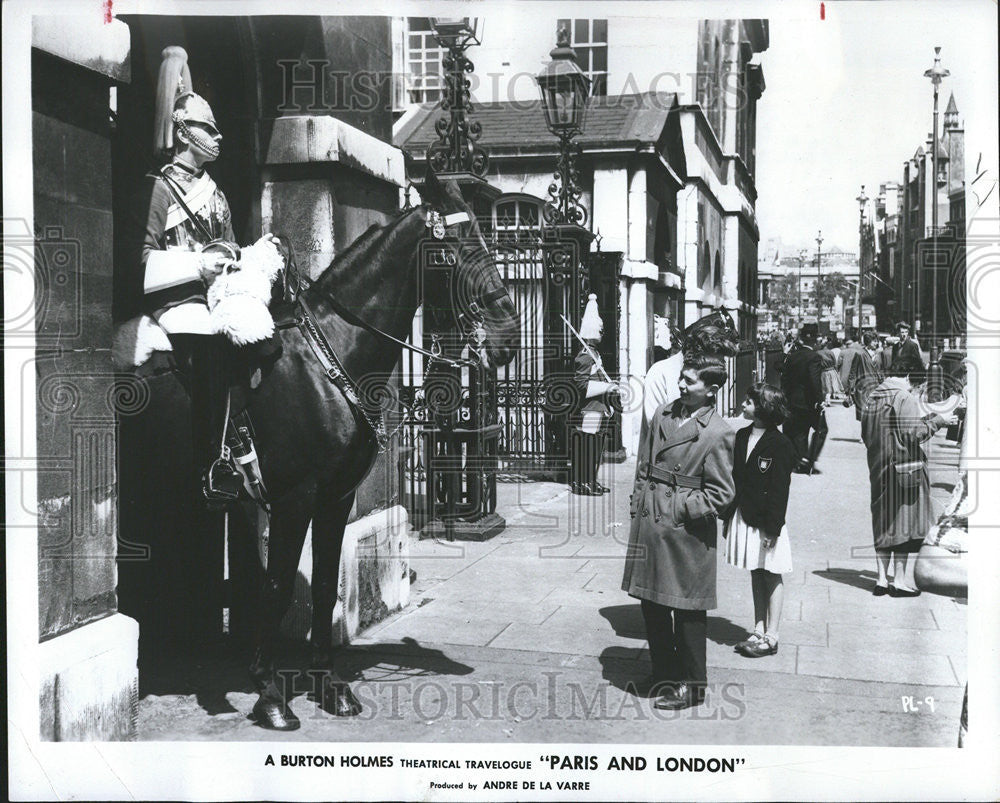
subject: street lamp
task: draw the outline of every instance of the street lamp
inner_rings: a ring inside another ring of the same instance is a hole
[[[938,185],[939,179],[938,146],[938,101],[939,87],[944,77],[950,76],[950,71],[942,67],[940,63],[941,46],[936,46],[933,67],[925,71],[924,76],[931,80],[933,87],[933,138],[932,163],[933,177],[931,181],[932,191],[932,251],[934,263],[932,278],[932,331],[930,347],[930,359],[933,364],[938,360],[937,346],[938,326],[937,318],[938,308],[937,240],[938,230]]]
[[[817,246],[817,273],[816,286],[817,308],[817,324],[822,318],[822,291],[821,282],[822,278],[821,273],[821,247],[823,240],[821,230],[819,230],[816,240]]]
[[[576,63],[576,53],[569,45],[569,30],[564,26],[557,31],[557,47],[549,52],[552,59],[536,77],[541,94],[542,102],[548,128],[559,139],[560,149],[554,180],[548,187],[549,200],[542,213],[548,224],[569,223],[581,225],[586,221],[586,212],[579,201],[582,191],[576,160],[581,153],[579,145],[572,138],[582,132],[591,82]]]
[[[799,266],[797,287],[798,301],[798,316],[800,324],[803,317],[802,296],[802,271],[805,259],[807,255],[807,250],[803,248],[799,250]]]
[[[869,199],[865,193],[865,185],[861,185],[861,191],[859,195],[856,199],[859,205],[859,271],[857,295],[857,307],[858,321],[856,333],[857,340],[860,340],[860,336],[862,325],[862,288],[864,284],[865,266],[865,242],[864,215],[867,203]]]
[[[440,118],[434,126],[439,139],[428,148],[427,158],[432,168],[439,173],[455,173],[466,172],[481,177],[485,175],[488,165],[488,157],[485,150],[476,143],[482,132],[480,123],[468,120],[467,116],[472,110],[470,95],[470,82],[465,74],[474,72],[474,66],[464,53],[471,46],[481,44],[482,32],[481,18],[455,18],[431,17],[431,23],[437,43],[447,51],[443,61],[446,88],[441,106],[449,115]]]

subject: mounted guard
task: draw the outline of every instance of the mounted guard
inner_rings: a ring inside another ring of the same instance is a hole
[[[187,378],[191,401],[193,445],[205,502],[213,508],[236,500],[244,478],[232,463],[224,443],[230,385],[234,378],[239,346],[265,341],[274,333],[273,322],[267,308],[272,282],[284,264],[275,238],[268,234],[243,251],[235,242],[228,199],[204,168],[219,157],[222,137],[208,101],[190,90],[191,78],[184,49],[174,46],[164,49],[157,87],[154,147],[157,154],[170,158],[160,169],[147,174],[140,196],[130,207],[119,241],[119,256],[130,284],[125,305],[128,316],[142,314],[116,334],[116,362],[138,364],[153,350],[172,350],[176,365]]]

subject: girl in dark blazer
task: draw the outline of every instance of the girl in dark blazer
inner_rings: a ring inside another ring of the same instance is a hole
[[[783,601],[783,574],[792,571],[790,544],[785,519],[791,475],[796,464],[796,450],[790,439],[777,429],[789,413],[782,390],[764,383],[757,383],[751,387],[743,404],[743,416],[754,423],[738,431],[735,440],[733,476],[736,490],[733,515],[727,523],[727,563],[751,571],[756,628],[750,637],[736,646],[736,650],[747,657],[759,657],[776,654],[778,647],[778,632]]]

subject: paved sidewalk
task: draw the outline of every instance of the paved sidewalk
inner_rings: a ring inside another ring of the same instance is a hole
[[[295,740],[731,743],[919,746],[954,746],[966,672],[966,601],[924,594],[916,599],[875,598],[867,464],[853,410],[833,407],[828,414],[831,432],[816,477],[794,476],[788,518],[795,570],[788,576],[779,654],[763,659],[745,659],[732,650],[753,620],[749,573],[726,566],[720,538],[719,608],[709,613],[709,703],[701,709],[669,714],[652,709],[650,700],[631,693],[650,668],[638,602],[620,590],[634,461],[602,467],[602,478],[614,491],[601,498],[575,497],[555,483],[500,484],[498,511],[508,520],[505,532],[486,543],[411,541],[411,566],[417,572],[409,608],[369,630],[344,651],[341,659],[366,707],[364,718],[346,721],[324,715],[303,694],[292,705],[305,721]],[[245,689],[224,692],[215,712],[192,695],[146,696],[140,706],[140,738],[274,739],[245,720],[255,698]],[[930,449],[937,510],[952,488],[959,450],[936,436]]]

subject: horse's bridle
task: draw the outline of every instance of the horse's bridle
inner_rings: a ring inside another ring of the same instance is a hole
[[[507,290],[501,285],[490,290],[486,290],[468,302],[468,309],[458,313],[456,317],[456,327],[462,335],[462,339],[472,347],[470,351],[478,356],[478,349],[482,344],[482,339],[479,334],[482,330],[485,318],[485,311],[495,302],[507,295]],[[432,236],[439,241],[446,237],[446,230],[461,223],[469,223],[471,219],[470,215],[464,211],[448,214],[443,214],[432,209],[425,224],[432,232]],[[449,255],[453,261],[448,260],[450,266],[458,263],[458,255],[452,251]],[[461,361],[467,364],[471,361]]]

